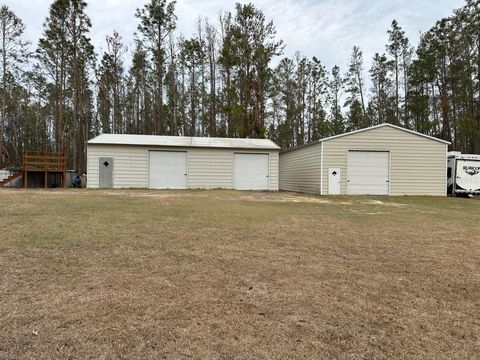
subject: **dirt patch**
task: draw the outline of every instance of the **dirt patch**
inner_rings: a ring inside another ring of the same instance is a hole
[[[370,201],[365,201],[362,203],[370,205],[376,205],[394,207],[401,207],[408,206],[407,204],[397,203],[388,201],[374,200],[368,200]]]
[[[303,195],[293,195],[282,193],[268,193],[264,192],[258,193],[253,193],[247,192],[241,195],[240,199],[244,200],[253,201],[258,201],[265,202],[263,201],[280,202],[303,203],[326,204],[330,204],[333,202],[323,197]],[[237,196],[229,198],[234,201],[239,200]]]

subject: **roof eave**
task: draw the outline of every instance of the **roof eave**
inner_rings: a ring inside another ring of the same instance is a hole
[[[274,151],[279,151],[282,149],[279,147],[245,147],[237,146],[239,147],[232,146],[234,147],[224,146],[206,146],[190,145],[168,144],[150,144],[128,143],[123,143],[101,142],[94,142],[88,141],[87,145],[93,145],[116,146],[133,146],[154,147],[177,148],[191,148],[214,149],[221,149],[244,150],[251,150]]]

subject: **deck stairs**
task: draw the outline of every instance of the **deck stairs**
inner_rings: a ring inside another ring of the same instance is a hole
[[[14,180],[18,178],[23,175],[22,171],[23,170],[17,166],[20,166],[20,162],[19,160],[15,160],[8,163],[1,165],[0,166],[0,187],[4,187],[11,183]]]

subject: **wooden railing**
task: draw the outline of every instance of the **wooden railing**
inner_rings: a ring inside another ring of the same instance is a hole
[[[44,179],[44,187],[47,188],[49,175],[51,173],[57,174],[56,176],[60,175],[59,183],[61,187],[67,187],[66,180],[67,162],[66,153],[34,151],[24,151],[21,159],[17,159],[0,165],[0,170],[7,168],[13,172],[7,179],[0,181],[0,187],[1,187],[12,180],[23,175],[23,185],[26,189],[28,186],[28,176],[30,172],[43,173]]]
[[[0,166],[0,170],[3,169],[8,168],[15,167],[15,165],[21,166],[21,161],[20,159],[16,159],[16,160],[11,161],[7,163],[1,164]]]
[[[65,153],[44,152],[36,151],[25,151],[23,154],[23,171],[26,172],[36,171],[47,172],[66,172],[67,166],[66,156]]]

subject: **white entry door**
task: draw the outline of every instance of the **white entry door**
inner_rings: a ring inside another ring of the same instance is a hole
[[[234,156],[234,188],[238,190],[269,190],[269,154],[256,154],[236,153]]]
[[[331,195],[340,195],[341,191],[341,169],[339,168],[329,168],[328,189],[328,194]]]
[[[171,151],[149,151],[149,188],[154,189],[187,189],[187,152]]]
[[[348,151],[347,168],[347,193],[350,195],[389,195],[389,152],[377,151]]]

